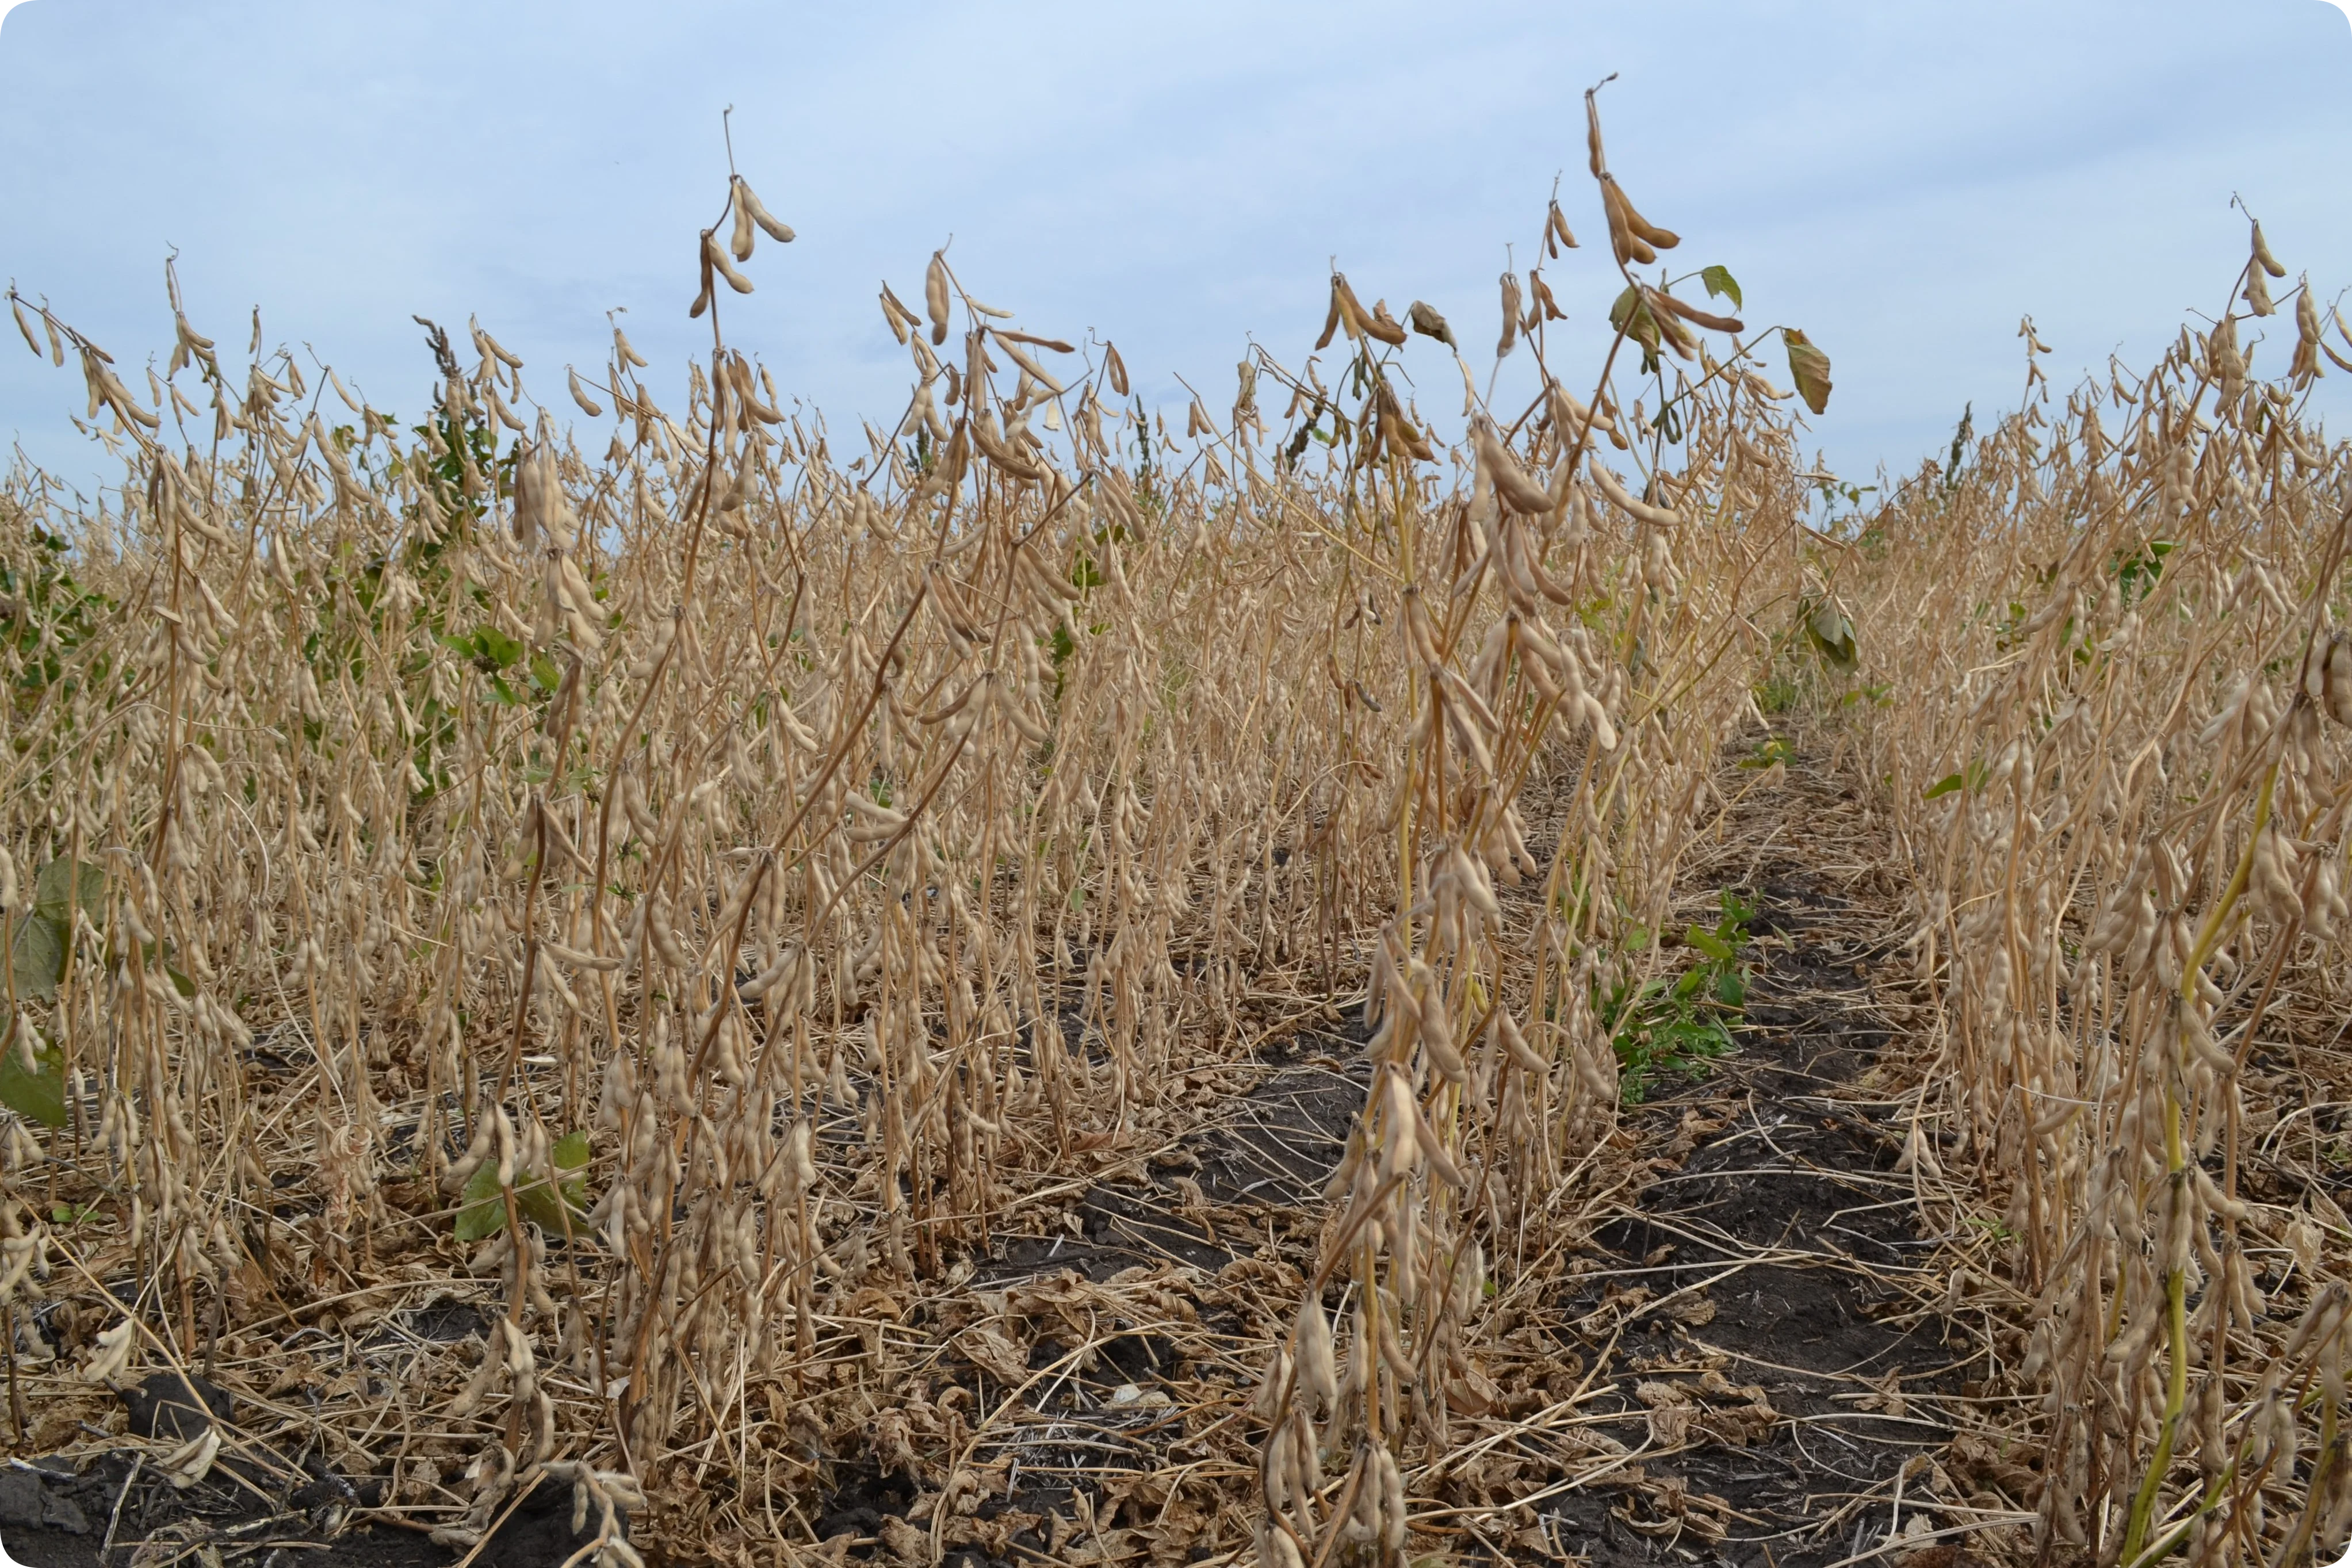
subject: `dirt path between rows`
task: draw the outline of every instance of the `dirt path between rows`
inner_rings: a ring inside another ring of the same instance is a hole
[[[1752,974],[1736,1056],[1625,1117],[1650,1173],[1628,1209],[1597,1229],[1591,1281],[1559,1304],[1574,1334],[1603,1358],[1600,1381],[1614,1387],[1617,1439],[1647,1448],[1638,1479],[1567,1492],[1543,1532],[1553,1551],[1601,1565],[1694,1561],[1805,1568],[1934,1549],[1919,1568],[1948,1568],[1969,1527],[2015,1510],[1954,1455],[1979,1456],[1969,1343],[1940,1314],[1939,1237],[1924,1233],[1914,1177],[1895,1168],[1908,1131],[1919,997],[1885,829],[1818,738],[1767,751],[1759,731],[1717,781],[1729,805],[1687,859],[1680,890],[1693,921],[1712,919],[1724,889],[1749,903]]]

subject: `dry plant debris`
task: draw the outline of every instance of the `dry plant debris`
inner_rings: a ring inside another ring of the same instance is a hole
[[[1801,331],[1748,332],[1728,269],[1636,274],[1677,247],[1612,173],[1590,94],[1589,166],[1622,288],[1606,359],[1580,388],[1544,357],[1559,303],[1539,266],[1502,279],[1498,359],[1528,345],[1543,390],[1525,410],[1490,406],[1445,318],[1332,279],[1318,354],[1296,372],[1254,350],[1227,411],[1194,395],[1181,437],[1131,396],[1117,350],[1019,329],[934,253],[919,289],[879,298],[916,378],[903,417],[849,458],[720,328],[778,221],[737,175],[694,263],[712,342],[676,414],[656,405],[628,338],[566,392],[608,441],[584,447],[489,333],[424,324],[440,379],[413,423],[253,335],[241,378],[182,310],[164,370],[134,371],[11,289],[32,352],[77,367],[122,483],[89,500],[20,463],[0,487],[0,1311],[12,1351],[0,1524],[36,1562],[594,1563],[1700,1562],[1946,1568],[1970,1560],[2294,1564],[2352,1530],[2343,1420],[2351,1080],[2342,1040],[2352,635],[2339,629],[2352,459],[2302,417],[2301,396],[2352,336],[2298,284],[2285,373],[2252,369],[2280,267],[2260,235],[2216,324],[2053,407],[2030,321],[2023,406],[1874,503],[1801,463],[1790,398],[1824,409],[1830,361]],[[1467,437],[1445,451],[1414,402],[1460,374]],[[1539,229],[1544,265],[1577,244],[1557,201]],[[1757,355],[1778,334],[1793,392]]]

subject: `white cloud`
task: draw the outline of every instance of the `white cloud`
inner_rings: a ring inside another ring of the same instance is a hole
[[[2284,257],[2331,295],[2352,279],[2352,219],[2334,199],[2352,138],[2352,37],[2308,0],[1976,5],[1958,27],[1946,8],[1848,3],[1471,5],[1203,4],[1152,10],[1053,1],[1022,7],[413,4],[364,8],[267,3],[228,12],[90,0],[47,0],[9,18],[0,46],[0,269],[132,363],[169,343],[159,269],[172,244],[197,325],[238,350],[257,300],[269,342],[309,343],[380,402],[411,413],[431,376],[412,311],[459,325],[473,312],[527,360],[529,384],[561,405],[562,366],[602,363],[611,306],[676,389],[706,330],[686,320],[695,239],[724,193],[719,110],[732,102],[738,163],[802,239],[755,258],[758,294],[728,303],[730,329],[844,429],[900,405],[905,365],[873,302],[881,278],[908,288],[943,241],[974,292],[1050,331],[1115,338],[1147,396],[1178,401],[1177,374],[1217,397],[1251,336],[1295,365],[1322,322],[1325,267],[1335,255],[1368,298],[1427,299],[1489,345],[1507,245],[1524,267],[1555,174],[1580,234],[1601,226],[1582,166],[1582,88],[1605,74],[1612,161],[1647,211],[1687,237],[1672,259],[1728,265],[1746,287],[1749,321],[1799,323],[1836,359],[1837,396],[1814,435],[1842,472],[1908,465],[1946,440],[1960,408],[2013,405],[2023,374],[2014,327],[2027,311],[2057,352],[2053,375],[2156,353],[2192,307],[2212,310],[2243,256],[2242,195]],[[64,421],[80,401],[74,376],[0,345],[0,431],[71,472],[94,470]],[[1568,310],[1570,363],[1589,354],[1613,286],[1592,246],[1546,268]],[[1407,351],[1431,414],[1459,407],[1449,364]]]

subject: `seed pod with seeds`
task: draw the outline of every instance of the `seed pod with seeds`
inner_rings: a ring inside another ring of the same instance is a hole
[[[773,216],[745,181],[739,176],[734,181],[735,195],[741,206],[747,209],[751,221],[778,244],[793,243],[796,237],[791,226]],[[748,244],[741,254],[749,257]]]
[[[1647,265],[1657,261],[1656,252],[1635,228],[1630,216],[1630,206],[1613,180],[1604,178],[1602,184],[1604,209],[1611,231],[1613,253],[1619,266]]]
[[[1309,1396],[1326,1409],[1335,1405],[1339,1396],[1335,1352],[1329,1325],[1319,1297],[1310,1290],[1304,1300],[1296,1321],[1294,1335],[1295,1357],[1299,1384]]]
[[[895,294],[886,282],[882,285],[879,297],[887,324],[898,342],[903,345],[908,343],[910,331],[919,331],[921,321]]]
[[[1643,240],[1659,250],[1672,249],[1679,245],[1679,235],[1648,222],[1634,207],[1622,190],[1612,179],[1610,187],[1614,191],[1622,213],[1631,229]]]
[[[1114,392],[1122,398],[1129,395],[1130,389],[1128,373],[1123,362],[1114,345],[1106,343],[1103,370]]]
[[[717,244],[714,231],[706,231],[704,238],[705,256],[709,263],[735,291],[745,294],[752,293],[754,285],[750,279],[735,268],[725,253]]]
[[[1384,1180],[1412,1170],[1422,1161],[1423,1152],[1419,1131],[1419,1112],[1410,1086],[1402,1071],[1391,1069],[1385,1072],[1383,1092],[1387,1106],[1386,1124],[1382,1133],[1381,1172]]]
[[[1342,1538],[1369,1547],[1384,1537],[1384,1497],[1377,1472],[1377,1461],[1371,1458],[1371,1451],[1385,1452],[1385,1445],[1374,1443],[1369,1446],[1358,1462],[1363,1469],[1373,1473],[1358,1475],[1354,1508],[1342,1531]],[[1368,1553],[1371,1558],[1385,1558],[1385,1553]]]
[[[1324,326],[1313,347],[1319,353],[1328,348],[1346,321],[1345,311],[1340,294],[1339,277],[1335,271],[1329,291],[1329,301]]]
[[[1643,286],[1643,296],[1655,310],[1682,319],[1709,330],[1736,334],[1745,330],[1741,321],[1701,310],[1662,290]]]
[[[1447,1081],[1459,1084],[1468,1081],[1467,1064],[1450,1037],[1440,1036],[1423,1036],[1420,1042],[1429,1059],[1430,1066]]]
[[[1473,421],[1474,442],[1481,471],[1488,478],[1499,500],[1515,510],[1533,515],[1550,511],[1553,502],[1549,492],[1528,477],[1504,444],[1490,420],[1482,416]]]
[[[2255,317],[2267,317],[2275,313],[2275,305],[2269,292],[2263,268],[2250,268],[2250,275],[2242,297]]]
[[[1407,1500],[1400,1467],[1386,1443],[1370,1444],[1381,1495],[1381,1512],[1383,1525],[1381,1540],[1386,1560],[1400,1561],[1405,1546],[1408,1528]]]
[[[2340,630],[2331,637],[2326,649],[2321,669],[2322,698],[2325,712],[2337,723],[2352,726],[2352,639]]]
[[[1268,1363],[1252,1401],[1251,1413],[1263,1422],[1271,1424],[1280,1417],[1283,1408],[1281,1401],[1287,1385],[1292,1382],[1294,1363],[1287,1351],[1277,1349]]]
[[[1043,386],[1053,395],[1060,396],[1066,389],[1060,382],[1045,371],[1039,363],[1022,351],[1019,342],[1038,341],[1023,334],[1012,334],[992,327],[989,331],[1028,379]]]
[[[623,330],[616,325],[614,331],[615,352],[621,361],[627,365],[638,368],[646,368],[649,363],[636,352]]]
[[[128,1364],[132,1348],[133,1322],[127,1318],[112,1329],[99,1332],[94,1339],[94,1348],[80,1374],[86,1381],[95,1384],[110,1383],[120,1375]]]
[[[1622,487],[1613,473],[1595,461],[1590,470],[1596,484],[1607,500],[1642,522],[1663,528],[1678,528],[1683,521],[1678,512],[1670,508],[1654,506],[1635,498]]]
[[[715,284],[712,258],[715,249],[710,232],[706,230],[701,237],[699,247],[699,290],[689,309],[689,319],[698,319],[709,309],[714,297]]]
[[[2323,346],[2323,328],[2307,273],[2301,279],[2296,297],[2296,317],[2298,335],[2290,372],[2292,378],[2300,385],[2322,374],[2318,361],[2318,352]]]
[[[812,1124],[805,1118],[795,1122],[788,1144],[788,1155],[796,1183],[802,1191],[813,1190],[819,1177],[814,1158],[814,1139]]]
[[[1556,706],[1565,705],[1568,694],[1553,675],[1552,667],[1538,651],[1537,658],[1521,658],[1518,666],[1522,678],[1544,702]],[[1520,624],[1523,637],[1534,622],[1531,617]],[[1521,595],[1532,608],[1533,595],[1522,588]],[[1517,563],[1524,568],[1527,563],[1522,556]]]
[[[748,204],[744,198],[746,188],[740,177],[730,177],[730,206],[733,219],[730,246],[736,261],[748,261],[753,253],[755,232]]]
[[[1463,1172],[1449,1153],[1429,1120],[1416,1109],[1413,1129],[1421,1155],[1437,1179],[1458,1191],[1465,1189],[1467,1183]]]
[[[578,406],[592,418],[601,417],[604,411],[588,395],[575,370],[568,364],[566,368],[570,393]]]
[[[1261,1568],[1306,1568],[1305,1562],[1289,1531],[1269,1519],[1260,1522],[1256,1534],[1257,1559]]]
[[[37,339],[30,321],[20,300],[11,296],[10,303],[16,325],[28,346],[39,358],[44,353],[42,346]]]
[[[1568,248],[1577,248],[1578,245],[1558,204],[1555,200],[1550,204],[1548,216],[1550,232],[1556,237],[1560,247]]]
[[[1542,279],[1539,270],[1530,272],[1528,280],[1537,309],[1540,310],[1542,320],[1567,320],[1565,310],[1560,308],[1548,285]],[[1530,310],[1530,316],[1536,316],[1536,310]]]
[[[1332,280],[1335,301],[1339,307],[1341,323],[1351,341],[1359,339],[1370,331],[1371,316],[1355,295],[1344,275],[1335,272]]]
[[[477,319],[469,317],[468,325],[470,336],[478,354],[487,362],[494,360],[511,370],[521,369],[521,361],[502,348],[487,331],[480,328]]]
[[[1507,271],[1499,276],[1503,326],[1496,351],[1497,361],[1507,358],[1516,345],[1521,305],[1521,288],[1516,274]]]
[[[2273,278],[2283,279],[2286,273],[2284,267],[2275,257],[2268,247],[2259,221],[2252,221],[2252,258],[2262,270]]]
[[[950,329],[949,310],[950,303],[948,273],[942,251],[935,251],[926,273],[925,295],[928,312],[931,324],[930,342],[935,346],[944,343]]]
[[[1418,585],[1408,587],[1403,597],[1402,628],[1407,648],[1417,664],[1427,666],[1438,663],[1440,657],[1436,636],[1431,624],[1423,592]]]

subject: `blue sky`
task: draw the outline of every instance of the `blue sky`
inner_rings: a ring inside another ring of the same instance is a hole
[[[1717,4],[1005,5],[145,4],[25,0],[0,19],[0,276],[49,302],[131,369],[171,346],[161,261],[174,245],[191,317],[240,366],[257,302],[268,347],[308,345],[382,407],[413,416],[433,376],[413,312],[460,329],[470,313],[526,361],[525,384],[569,416],[562,366],[602,367],[614,306],[673,408],[708,329],[688,320],[696,237],[725,198],[719,110],[732,104],[737,165],[800,239],[755,256],[756,295],[727,301],[729,335],[844,434],[902,408],[908,368],[874,302],[882,279],[914,300],[929,252],[946,240],[963,284],[1034,331],[1115,341],[1143,395],[1181,422],[1184,378],[1221,411],[1251,340],[1296,369],[1320,329],[1333,257],[1366,300],[1426,299],[1454,320],[1482,380],[1490,365],[1507,244],[1526,266],[1555,175],[1583,247],[1546,270],[1570,318],[1566,363],[1595,365],[1614,279],[1582,151],[1581,89],[1601,77],[1612,168],[1647,216],[1685,236],[1673,262],[1727,265],[1745,287],[1748,324],[1799,324],[1833,357],[1837,394],[1809,437],[1852,480],[1946,444],[1964,403],[1984,416],[2016,404],[2023,377],[2018,317],[2032,313],[2060,389],[2080,370],[2149,360],[2192,311],[2217,311],[2246,249],[2245,198],[2293,276],[2306,269],[2326,300],[2352,283],[2352,23],[2324,0],[2105,4]],[[79,374],[27,354],[11,333],[0,344],[0,437],[79,481],[108,468],[66,421],[84,402]],[[1459,378],[1436,346],[1416,338],[1405,359],[1442,426],[1460,410]],[[2340,432],[2352,414],[2352,374],[2331,371],[2317,397]],[[2281,369],[2293,324],[2282,314],[2256,368]]]

